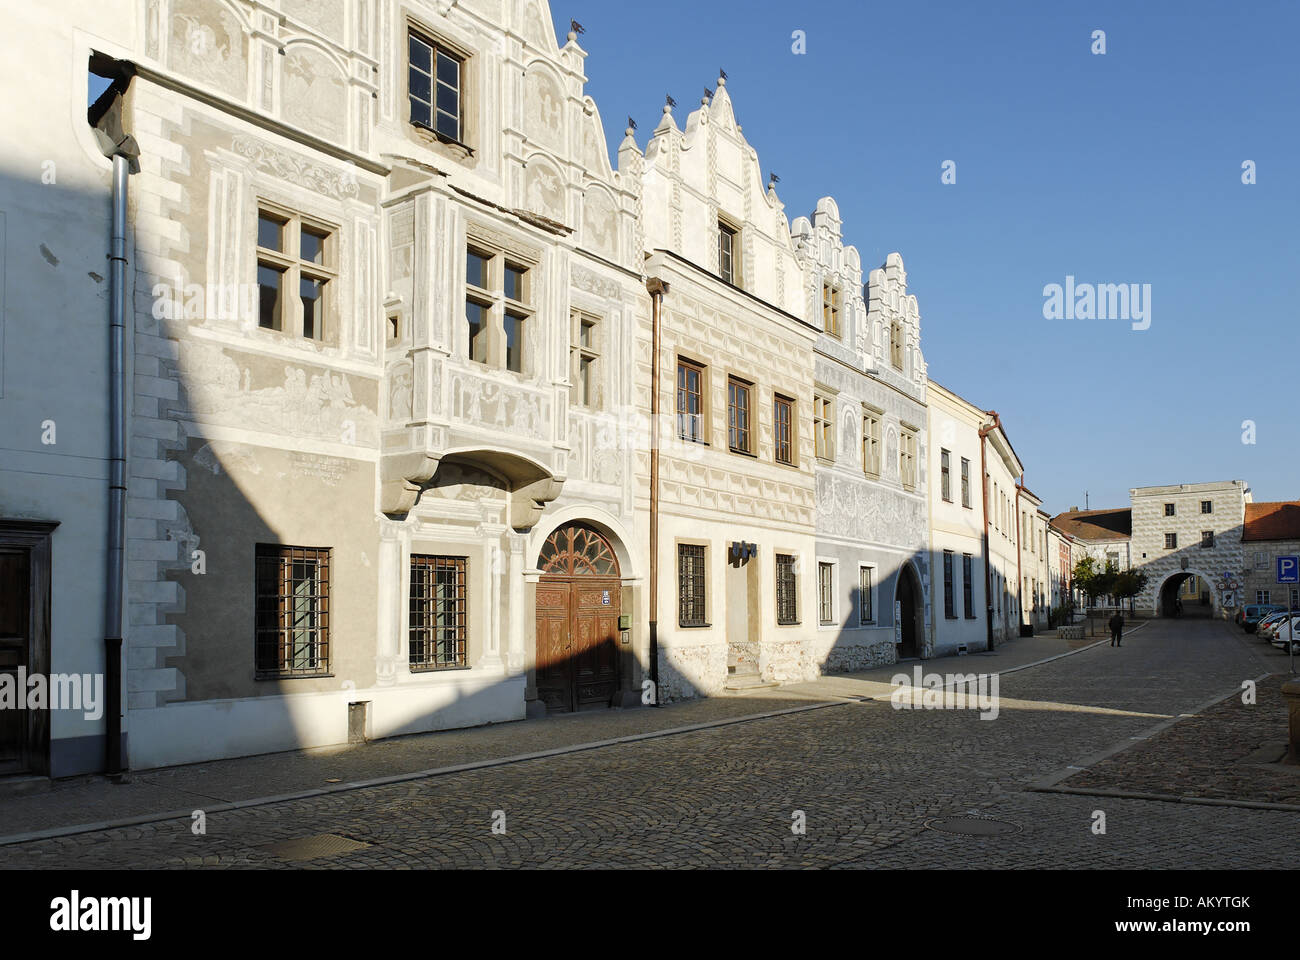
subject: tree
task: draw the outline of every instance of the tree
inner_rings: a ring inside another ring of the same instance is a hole
[[[1117,574],[1112,589],[1113,595],[1122,602],[1127,599],[1131,601],[1145,590],[1150,579],[1147,573],[1130,569]],[[1133,605],[1130,601],[1130,610]]]
[[[1072,575],[1073,584],[1084,596],[1089,607],[1094,605],[1097,596],[1101,595],[1104,591],[1098,588],[1098,579],[1105,575],[1097,570],[1096,559],[1090,556],[1085,556],[1077,562]]]

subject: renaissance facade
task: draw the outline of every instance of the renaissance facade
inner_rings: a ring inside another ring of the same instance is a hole
[[[964,439],[937,445],[918,306],[899,253],[867,269],[829,197],[793,225],[739,122],[725,76],[679,127],[670,104],[642,150],[629,126],[613,166],[576,31],[558,41],[545,0],[426,2],[394,0],[107,0],[90,15],[68,2],[24,14],[60,77],[97,73],[111,84],[85,122],[79,86],[14,105],[33,131],[62,109],[76,134],[59,148],[82,192],[40,214],[31,177],[50,147],[28,135],[0,199],[0,221],[34,234],[81,195],[106,203],[117,155],[127,230],[113,261],[125,264],[124,479],[65,469],[57,487],[16,479],[55,465],[33,426],[67,386],[101,402],[111,362],[90,350],[76,385],[24,377],[22,367],[40,364],[35,303],[57,303],[60,316],[106,314],[103,298],[83,283],[48,301],[50,280],[24,258],[0,369],[7,453],[0,502],[0,560],[20,573],[7,633],[23,636],[22,664],[106,676],[122,700],[112,716],[3,727],[14,768],[57,775],[166,765],[699,696],[949,653],[983,633],[991,644],[1015,635],[1022,611],[1015,507],[1024,472],[997,417],[943,392]],[[111,553],[105,576],[68,565],[113,527],[98,495],[125,498],[119,592]],[[956,492],[961,458],[962,506],[944,524],[962,558],[960,637],[949,629],[947,554],[932,520]],[[94,282],[111,225],[85,218],[65,246]],[[79,464],[94,458],[105,437],[61,430]],[[124,607],[119,637],[88,611],[107,596]]]

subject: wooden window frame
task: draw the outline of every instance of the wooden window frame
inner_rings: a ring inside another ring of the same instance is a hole
[[[482,359],[474,359],[468,308],[464,315],[465,358],[471,361],[524,378],[532,376],[534,359],[528,349],[528,336],[536,317],[534,277],[539,265],[531,259],[499,246],[479,240],[471,230],[464,248],[464,263],[466,274],[464,280],[465,304],[473,303],[485,311],[484,355]],[[519,369],[512,369],[509,364],[509,347],[506,326],[508,317],[518,321]],[[485,260],[486,287],[471,283],[468,274],[468,263],[471,255]],[[512,269],[521,273],[521,299],[508,296],[506,292],[506,271]]]
[[[467,119],[469,115],[466,105],[469,84],[467,79],[470,57],[464,51],[440,38],[424,27],[407,21],[406,68],[407,123],[442,142],[470,150],[466,140]],[[457,63],[457,84],[455,89],[457,98],[456,131],[454,137],[438,127],[439,114],[451,115],[438,107],[438,85],[448,86],[438,76],[438,54]],[[413,40],[430,48],[430,72],[425,71],[412,62],[411,49]],[[417,71],[430,77],[430,100],[417,97],[412,88],[412,74]],[[427,105],[430,112],[429,124],[422,122],[415,117],[415,106],[417,102]]]
[[[331,676],[331,634],[330,576],[333,550],[327,547],[306,547],[275,544],[257,544],[255,550],[255,671],[257,680],[307,679]],[[288,602],[296,597],[312,601],[309,613],[312,625],[304,629],[312,635],[305,659],[310,663],[305,666],[290,665],[290,659],[298,660],[300,651],[292,635],[298,628],[290,619],[294,612]],[[301,582],[311,583],[314,589],[305,595],[295,593],[294,564],[312,564],[315,574]],[[275,606],[265,605],[272,600]]]
[[[879,412],[868,409],[863,412],[862,443],[863,470],[865,474],[877,479],[881,476],[882,464],[882,450],[881,435],[882,419]]]
[[[842,339],[841,321],[842,307],[842,291],[839,286],[823,281],[823,332],[827,335],[836,339]]]
[[[797,403],[793,398],[780,394],[774,394],[773,405],[773,422],[774,462],[787,466],[797,466],[798,461],[797,450]],[[783,406],[786,410],[783,435],[781,410]],[[784,458],[782,452],[784,448],[785,454]]]
[[[814,425],[815,457],[825,462],[834,462],[835,457],[834,442],[834,399],[819,394],[814,396],[813,421]]]
[[[754,384],[735,376],[728,376],[728,447],[731,452],[751,456],[755,455],[754,444]],[[739,403],[743,397],[743,404]]]
[[[340,241],[338,226],[265,199],[258,199],[256,203],[257,233],[255,237],[257,275],[255,279],[259,292],[257,329],[331,346],[338,342],[338,307],[336,291],[339,274],[337,266]],[[261,323],[261,269],[275,270],[281,281],[278,326],[266,326]],[[305,333],[305,312],[302,302],[301,285],[304,279],[322,284],[319,302],[320,329],[310,336]],[[304,230],[323,235],[321,264],[303,259],[301,243]],[[280,223],[280,250],[262,246],[260,240],[260,225],[263,218]]]
[[[951,474],[951,452],[946,449],[941,449],[941,494],[942,500],[948,503],[952,503]]]
[[[900,460],[899,467],[900,483],[905,491],[914,492],[918,487],[917,464],[917,435],[914,431],[904,428],[899,430],[899,454]]]
[[[952,550],[943,550],[943,594],[945,619],[952,620],[957,619],[955,609],[955,556]]]
[[[709,445],[708,388],[708,366],[679,356],[677,360],[677,375],[674,387],[675,395],[674,409],[677,417],[677,438],[683,442]],[[682,383],[684,370],[687,374],[694,373],[698,375],[698,391],[692,391]],[[699,410],[692,413],[682,406],[684,397],[693,397],[697,402]],[[683,428],[686,418],[695,418],[696,429],[691,436]]]
[[[835,608],[835,563],[828,561],[818,561],[818,621],[820,626],[832,626],[836,625]]]
[[[963,554],[962,560],[963,582],[963,607],[965,620],[976,620],[973,591],[974,587],[974,557],[970,554]]]
[[[972,462],[967,458],[961,458],[961,476],[962,498],[962,506],[967,509],[972,509],[970,468]]]
[[[737,256],[740,244],[741,228],[726,218],[718,217],[718,274],[723,281],[733,286],[741,287],[742,278],[739,261]]]
[[[600,337],[603,331],[601,320],[596,316],[580,311],[574,311],[571,318],[571,378],[572,382],[571,401],[576,408],[597,409],[603,406],[600,376],[602,370],[600,345]],[[589,331],[590,335],[584,344],[583,339],[584,331]]]
[[[408,663],[412,673],[435,672],[468,668],[469,622],[469,557],[411,554],[408,567]],[[449,598],[438,596],[439,575],[451,574],[453,595]],[[417,588],[417,571],[427,571],[428,579]],[[448,641],[453,646],[452,657],[441,655]],[[453,622],[446,624],[448,611]],[[450,612],[444,605],[450,604]]]

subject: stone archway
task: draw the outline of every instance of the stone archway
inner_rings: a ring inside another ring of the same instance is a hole
[[[1165,576],[1156,591],[1156,617],[1176,617],[1180,616],[1210,618],[1217,616],[1219,612],[1219,599],[1215,593],[1213,580],[1198,570],[1189,569],[1176,571]],[[1199,600],[1194,605],[1185,598],[1180,596],[1184,583],[1192,578],[1196,578],[1208,593],[1209,603],[1202,606]]]

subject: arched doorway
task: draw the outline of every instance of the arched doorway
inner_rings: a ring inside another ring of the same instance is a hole
[[[609,706],[619,688],[618,626],[621,607],[621,582],[618,560],[608,540],[594,528],[583,524],[570,524],[556,529],[545,541],[537,564],[542,573],[536,592],[536,694],[550,712],[571,712]]]
[[[1165,617],[1205,618],[1214,616],[1215,600],[1211,582],[1194,571],[1184,571],[1169,576],[1161,585],[1158,596],[1158,615]]]
[[[899,660],[918,658],[921,654],[921,637],[923,622],[923,600],[920,582],[914,569],[910,563],[906,563],[899,570],[896,588],[896,618],[897,630],[896,634],[897,656]]]

